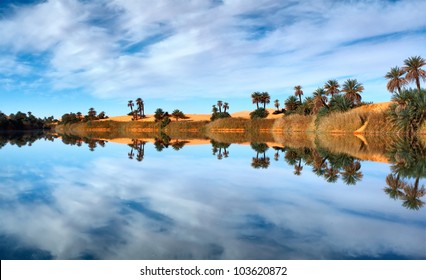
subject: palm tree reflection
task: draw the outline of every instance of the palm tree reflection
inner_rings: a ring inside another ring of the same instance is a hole
[[[220,142],[213,140],[211,140],[212,148],[212,154],[217,156],[217,159],[221,160],[221,159],[230,157],[229,156],[229,151],[228,149],[231,144],[227,143]]]
[[[265,169],[269,167],[270,163],[270,158],[266,156],[266,151],[270,148],[264,143],[251,143],[251,148],[256,151],[256,157],[253,157],[251,166],[256,169],[260,168]],[[260,158],[259,155],[262,154]]]
[[[131,150],[128,154],[129,159],[133,159],[134,155],[134,151],[138,152],[137,153],[136,156],[136,160],[138,161],[142,161],[144,157],[145,151],[145,146],[146,142],[142,140],[134,139],[132,139],[132,144],[128,144],[131,148]]]

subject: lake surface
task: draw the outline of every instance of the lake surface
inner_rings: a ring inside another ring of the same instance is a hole
[[[426,183],[424,169],[416,166],[414,172],[408,162],[400,159],[398,163],[404,162],[404,168],[394,163],[385,163],[363,160],[341,153],[333,154],[323,149],[275,147],[265,143],[240,144],[208,143],[195,145],[184,141],[158,141],[154,143],[134,140],[130,145],[103,141],[71,139],[51,137],[38,139],[28,136],[19,138],[3,135],[0,145],[0,259],[426,259],[426,217],[425,196],[411,194],[415,191],[421,194],[421,186]],[[389,184],[399,184],[404,187],[392,189]],[[414,156],[424,151],[414,151]]]

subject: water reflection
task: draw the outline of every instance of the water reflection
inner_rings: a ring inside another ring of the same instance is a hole
[[[58,137],[57,136],[53,134],[42,132],[44,131],[35,131],[31,132],[27,131],[28,132],[3,132],[5,133],[0,132],[0,149],[8,144],[12,145],[16,145],[17,147],[30,146],[36,141],[42,139],[46,140],[47,141],[54,141],[54,139]]]
[[[71,135],[67,135],[65,134],[66,135],[61,135],[62,142],[65,144],[70,145],[75,145],[79,147],[80,147],[84,144],[87,144],[89,150],[93,152],[98,146],[103,147],[104,147],[107,142],[106,140],[100,139],[96,139],[87,137],[83,137]]]
[[[276,143],[254,142],[241,145],[211,141],[209,145],[191,145],[191,140],[168,139],[159,135],[150,139],[120,139],[125,145],[114,144],[114,140],[86,139],[43,141],[29,149],[19,149],[14,145],[0,150],[2,169],[0,181],[0,214],[3,218],[0,233],[0,255],[2,259],[214,259],[426,259],[425,237],[426,230],[425,209],[421,194],[424,175],[421,171],[409,172],[403,166],[410,170],[421,164],[409,163],[407,158],[422,160],[420,155],[398,156],[399,169],[394,168],[395,163],[387,164],[366,161],[347,154],[331,152],[323,147],[298,147]],[[90,147],[95,143],[95,149],[105,147],[94,153],[76,146]],[[342,187],[346,182],[356,182],[357,188]],[[410,211],[400,205],[418,205]],[[15,161],[10,163],[10,155],[14,155]]]
[[[141,161],[143,160],[145,152],[145,145],[147,142],[142,140],[134,139],[132,139],[132,144],[128,144],[131,148],[130,152],[128,154],[129,159],[133,159],[136,151],[136,160],[140,162]]]
[[[270,163],[270,158],[266,156],[266,152],[269,148],[267,144],[265,143],[251,143],[250,145],[253,150],[256,151],[256,157],[253,157],[252,160],[251,166],[254,168],[261,168],[265,169],[269,167]]]
[[[229,157],[229,146],[232,144],[220,142],[213,140],[210,141],[210,142],[212,146],[212,154],[217,156],[218,161],[219,160],[223,160],[221,159],[225,158]]]

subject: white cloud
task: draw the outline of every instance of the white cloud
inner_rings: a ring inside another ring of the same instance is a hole
[[[368,82],[382,77],[389,68],[411,55],[424,55],[426,20],[422,13],[426,8],[425,1],[400,1],[396,2],[378,1],[317,1],[284,3],[270,0],[254,1],[223,1],[222,5],[209,1],[147,1],[120,0],[90,3],[73,0],[52,0],[32,6],[17,9],[15,13],[0,21],[1,46],[12,49],[14,53],[37,52],[46,54],[46,78],[54,89],[81,88],[92,95],[105,98],[143,96],[147,98],[157,98],[208,96],[238,95],[255,90],[267,90],[278,93],[290,89],[296,84],[301,84],[309,90],[321,85],[327,79],[344,76],[353,76],[366,83],[365,87],[368,92]],[[384,79],[381,96],[385,96],[385,83]]]

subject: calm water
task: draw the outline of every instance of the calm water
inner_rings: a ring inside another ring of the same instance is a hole
[[[29,144],[26,139],[7,138],[0,142],[0,255],[1,259],[426,259],[426,207],[423,207],[425,196],[410,198],[405,192],[412,191],[419,176],[417,192],[425,182],[425,174],[417,170],[417,175],[399,178],[391,164],[363,161],[342,154],[336,155],[313,149],[272,148],[260,143],[251,145],[225,144],[184,145],[185,141],[172,145],[135,142],[131,145],[90,141],[90,144],[66,140],[77,145],[65,145],[61,139],[41,139]],[[407,186],[393,191],[386,182],[386,176]]]

